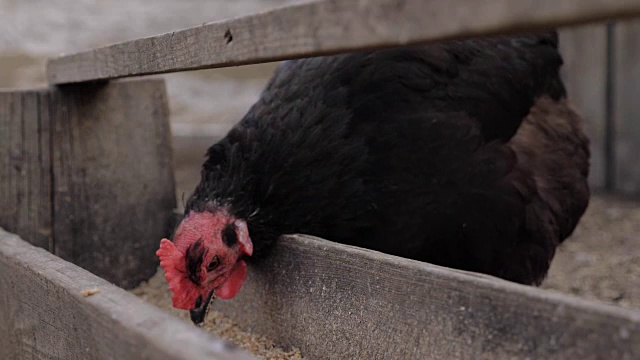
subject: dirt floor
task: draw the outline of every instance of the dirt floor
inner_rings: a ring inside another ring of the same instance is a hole
[[[559,249],[554,259],[547,279],[543,284],[543,288],[551,289],[589,299],[640,310],[640,202],[623,199],[619,197],[595,194],[592,198],[586,213],[572,236]]]
[[[541,287],[578,296],[587,299],[633,309],[640,310],[640,242],[638,238],[640,231],[640,202],[609,195],[595,194],[592,198],[588,209],[573,235],[559,248],[548,277]],[[182,198],[188,196],[199,180],[199,171],[206,149],[215,142],[216,138],[174,138],[177,192],[180,207],[182,207]],[[220,314],[211,312],[204,327],[213,333],[237,343],[244,348],[263,358],[272,359],[301,359],[301,354],[295,350],[288,352],[278,348],[268,339],[245,333],[237,329],[229,319]],[[170,296],[163,278],[160,274],[134,292],[156,305],[166,309],[179,316],[188,319],[188,313],[171,309]]]

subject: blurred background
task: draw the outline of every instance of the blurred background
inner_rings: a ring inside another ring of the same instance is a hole
[[[289,4],[302,3],[306,0],[188,0],[184,1],[162,0],[0,0],[0,88],[29,88],[46,86],[44,67],[46,58],[133,39],[169,32],[202,24],[268,10]],[[166,81],[171,113],[172,132],[174,137],[177,190],[180,206],[182,194],[191,192],[198,180],[198,166],[208,146],[224,135],[233,124],[238,121],[256,99],[277,64],[270,63],[231,68],[186,72],[163,75]]]
[[[640,243],[637,236],[640,230],[640,208],[635,200],[640,192],[640,167],[636,166],[640,145],[640,102],[636,100],[640,90],[640,25],[637,21],[614,24],[598,24],[561,30],[561,45],[565,63],[563,73],[570,95],[587,120],[588,130],[592,143],[592,160],[591,183],[597,193],[575,234],[560,250],[553,264],[549,279],[544,286],[588,298],[640,309]],[[46,58],[141,37],[159,34],[205,23],[255,13],[306,0],[179,0],[0,0],[0,88],[29,88],[45,86],[44,65]],[[182,205],[182,197],[189,195],[199,179],[199,169],[205,150],[239,120],[255,100],[277,64],[272,63],[257,65],[162,75],[166,82],[170,103],[178,202]]]
[[[205,23],[262,11],[289,4],[305,2],[301,0],[238,0],[228,1],[210,0],[184,1],[162,0],[0,0],[0,87],[7,88],[45,86],[44,65],[46,57],[78,51],[132,39],[164,33]],[[173,132],[176,136],[201,135],[217,135],[225,132],[230,123],[237,120],[258,95],[275,64],[211,70],[165,75],[171,103]]]

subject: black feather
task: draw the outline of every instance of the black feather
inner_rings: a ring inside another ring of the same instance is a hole
[[[235,227],[231,224],[227,224],[224,228],[221,235],[223,241],[226,245],[230,247],[237,243],[238,240],[236,230],[235,232]]]
[[[278,69],[256,103],[226,137],[209,149],[199,184],[188,201],[186,211],[211,211],[226,205],[236,217],[247,220],[256,255],[260,256],[281,233],[305,233],[344,243],[457,268],[488,273],[523,283],[538,283],[545,273],[556,245],[565,234],[556,229],[544,232],[551,240],[536,240],[529,223],[549,217],[548,201],[540,198],[533,172],[519,168],[521,156],[511,143],[537,99],[548,98],[559,104],[567,95],[558,71],[562,64],[556,31],[542,33],[492,37],[419,46],[288,61]],[[574,227],[588,198],[570,190],[562,196],[574,196],[575,210],[554,215]],[[581,174],[570,181],[556,180],[572,189],[587,183]],[[547,264],[519,269],[509,265],[510,261]],[[586,173],[585,164],[561,164],[576,173]],[[529,255],[517,260],[513,253],[526,247]],[[544,156],[561,158],[569,153],[558,151]],[[552,184],[555,174],[544,173]],[[575,142],[584,142],[578,130]]]
[[[205,248],[201,239],[198,239],[187,248],[185,255],[185,263],[189,279],[196,285],[200,285],[201,266],[204,258],[205,252]]]

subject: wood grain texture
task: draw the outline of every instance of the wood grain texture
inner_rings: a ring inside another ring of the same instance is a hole
[[[525,1],[501,0],[363,0],[355,1],[323,0],[282,8],[259,14],[209,24],[161,35],[121,43],[105,47],[51,59],[47,65],[47,76],[50,83],[57,84],[217,67],[232,66],[330,54],[349,51],[422,43],[448,39],[545,28],[604,20],[614,17],[627,17],[640,15],[640,0],[547,0]]]
[[[0,225],[18,234],[36,246],[51,250],[52,246],[51,227],[51,182],[50,149],[50,126],[48,108],[48,95],[46,90],[35,90],[31,91],[0,91]]]
[[[173,217],[172,212],[176,205],[168,111],[164,80],[136,80],[99,84],[64,86],[51,93],[51,104],[53,124],[54,228],[55,254],[84,268],[105,279],[125,288],[132,288],[153,275],[159,263],[155,253],[161,238],[167,236]]]
[[[586,120],[587,133],[591,142],[591,153],[590,186],[594,189],[602,189],[605,185],[605,178],[607,169],[605,155],[605,133],[614,129],[607,129],[606,122],[606,105],[607,55],[607,34],[606,25],[596,24],[562,29],[559,33],[560,37],[560,48],[564,61],[561,73],[566,85],[569,98]]]
[[[206,359],[210,360],[253,359],[248,355],[234,346],[212,336],[196,327],[170,315],[98,277],[39,248],[34,247],[0,228],[0,358],[8,360],[19,359],[158,359],[187,360]],[[81,292],[88,289],[100,289],[95,295],[84,297]]]
[[[453,270],[304,236],[284,236],[266,259],[251,265],[248,280],[234,300],[215,300],[212,307],[231,316],[244,328],[270,337],[279,344],[298,347],[303,354],[319,359],[634,359],[640,358],[640,313],[511,283],[487,276]]]
[[[616,130],[615,135],[615,186],[617,191],[628,194],[640,194],[640,168],[637,163],[640,152],[640,103],[639,99],[640,89],[640,20],[617,23],[615,28],[614,43],[614,63],[613,67],[614,81],[614,117]]]

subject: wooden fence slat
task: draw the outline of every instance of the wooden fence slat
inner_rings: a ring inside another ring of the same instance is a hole
[[[210,360],[253,359],[248,354],[161,310],[96,276],[41,249],[34,247],[0,228],[0,359],[135,359]],[[100,289],[95,295],[85,297],[80,292],[92,289]]]
[[[141,80],[119,81],[108,84],[85,84],[38,90],[0,91],[0,226],[19,235],[31,243],[48,250],[120,286],[130,288],[151,277],[157,269],[158,260],[154,253],[160,238],[168,235],[176,203],[168,109],[164,80]]]
[[[159,240],[168,234],[176,204],[168,110],[164,81],[157,79],[112,82],[108,84],[82,84],[62,87],[52,92],[51,101],[53,124],[53,143],[54,211],[53,215],[54,227],[55,254],[98,275],[124,288],[132,288],[151,277],[156,271],[159,262],[155,254]]]
[[[37,91],[0,91],[0,225],[28,239],[34,245],[51,250],[51,205],[50,148],[50,132],[47,105],[47,90]]]
[[[259,14],[209,24],[161,35],[121,43],[52,59],[47,63],[47,76],[50,83],[57,84],[208,68],[258,63],[365,49],[422,43],[440,40],[579,24],[619,17],[640,16],[640,0],[547,0],[525,1],[501,0],[364,0],[355,1],[325,0],[291,6]]]
[[[296,235],[282,237],[268,257],[252,265],[245,285],[233,300],[217,300],[212,304],[215,309],[231,315],[245,329],[266,335],[282,345],[296,346],[304,353],[319,359],[567,359],[640,359],[640,313],[512,283],[486,276],[453,270],[309,237]]]
[[[615,150],[615,187],[617,191],[629,194],[640,194],[640,168],[638,164],[638,154],[640,154],[640,110],[640,48],[640,22],[636,21],[618,22],[615,27],[613,63],[614,81],[614,116],[616,129],[614,138]]]
[[[591,155],[590,184],[593,189],[604,189],[607,169],[605,155],[606,110],[607,50],[607,30],[605,24],[596,24],[562,29],[559,31],[561,52],[564,60],[564,64],[561,70],[567,89],[569,98],[575,105],[586,121],[586,129],[591,142]]]

